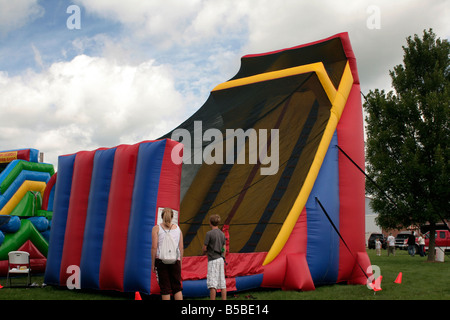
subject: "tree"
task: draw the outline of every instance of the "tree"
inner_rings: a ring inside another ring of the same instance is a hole
[[[450,189],[449,178],[450,130],[449,126],[450,106],[450,43],[446,40],[436,39],[436,35],[431,29],[423,31],[423,39],[416,35],[407,38],[407,45],[402,47],[404,51],[403,64],[397,65],[390,73],[393,89],[387,93],[382,90],[368,91],[364,105],[366,113],[366,127],[367,139],[366,144],[367,174],[375,183],[366,183],[366,191],[373,196],[372,207],[378,214],[378,225],[388,229],[398,229],[414,225],[430,224],[430,245],[428,259],[434,261],[435,229],[437,223],[450,218]]]

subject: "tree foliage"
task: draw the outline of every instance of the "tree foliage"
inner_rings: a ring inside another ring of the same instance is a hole
[[[372,206],[378,214],[378,224],[387,229],[398,229],[412,225],[419,225],[429,222],[432,228],[438,222],[450,218],[449,170],[450,152],[449,104],[450,98],[450,46],[449,41],[438,39],[431,29],[424,30],[422,39],[417,35],[407,38],[407,45],[403,47],[404,52],[403,63],[394,67],[390,72],[393,90],[386,93],[377,89],[369,91],[365,100],[367,142],[366,146],[367,164],[367,173],[377,184],[366,183],[366,190],[373,197]]]

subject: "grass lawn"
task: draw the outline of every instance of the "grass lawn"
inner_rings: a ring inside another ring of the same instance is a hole
[[[263,289],[243,292],[229,293],[228,300],[250,300],[249,296],[258,300],[450,300],[450,263],[448,253],[444,263],[430,263],[420,256],[410,257],[406,251],[397,250],[396,256],[387,256],[386,250],[382,250],[382,257],[375,256],[375,250],[367,250],[372,264],[379,266],[382,275],[381,290],[375,293],[364,285],[345,285],[341,284],[317,287],[315,291],[299,292]],[[4,286],[0,291],[0,300],[134,300],[134,294],[126,294],[115,292],[76,290],[71,290],[49,286],[42,287],[43,276],[34,275],[31,280],[38,285],[32,288],[6,288],[6,278],[0,278],[0,284]],[[13,279],[13,285],[25,284],[25,278]],[[398,273],[402,271],[402,284],[394,283]],[[142,296],[143,300],[158,299],[159,297]]]

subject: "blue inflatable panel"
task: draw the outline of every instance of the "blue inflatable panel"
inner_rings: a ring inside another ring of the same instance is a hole
[[[0,174],[0,183],[2,183],[5,179],[11,172],[14,168],[20,161],[25,161],[23,160],[13,160],[13,161],[9,163],[6,167]]]
[[[17,216],[7,216],[9,217],[8,222],[0,226],[0,230],[4,232],[5,233],[14,233],[18,231],[20,229],[21,225],[20,218]]]
[[[150,294],[151,272],[151,252],[152,242],[151,235],[148,234],[148,230],[151,230],[155,224],[155,215],[149,215],[148,212],[157,212],[157,201],[161,168],[166,144],[165,140],[146,143],[141,143],[139,147],[135,180],[133,192],[133,198],[130,215],[128,234],[133,236],[127,238],[127,247],[124,272],[124,291],[138,291]]]
[[[208,288],[207,289],[206,279],[201,279],[199,280],[189,280],[183,281],[183,296],[190,297],[202,297],[209,296],[210,292]]]
[[[54,195],[55,191],[55,187],[53,186],[54,187],[50,190],[50,194],[48,200],[47,211],[53,211]]]
[[[41,232],[41,234],[48,243],[50,239],[50,230],[45,230],[47,231]]]
[[[188,297],[202,297],[209,296],[210,290],[207,288],[206,279],[202,279],[198,280],[189,280],[183,281],[183,296]],[[255,274],[257,275],[241,276],[235,278],[236,284],[236,291],[243,291],[258,288],[260,287],[263,279],[263,274]]]
[[[64,156],[60,156],[58,160],[58,178],[56,182],[56,187],[54,204],[54,208],[47,260],[46,270],[44,280],[46,284],[59,285],[59,279],[62,255],[64,246],[64,242],[68,211],[70,199],[72,180],[75,157],[75,153],[74,155]]]
[[[339,189],[335,186],[339,185],[338,164],[337,136],[335,132],[314,185],[306,204],[308,232],[307,253],[307,260],[311,275],[315,284],[319,284],[336,283],[338,274],[339,258],[339,236],[335,231],[315,198],[317,197],[324,207],[337,228],[339,228]]]
[[[28,218],[28,219],[39,232],[43,232],[47,230],[49,226],[49,222],[47,218],[45,217],[30,217],[32,218]]]
[[[29,161],[32,162],[38,162],[39,151],[36,149],[28,149],[30,150]]]
[[[0,215],[0,231],[2,226],[7,224],[9,222],[10,218],[10,216],[8,215]]]
[[[85,231],[84,233],[82,254],[80,262],[81,278],[81,287],[86,288],[99,289],[99,272],[102,248],[104,229],[108,205],[109,193],[114,162],[114,157],[116,148],[105,150],[98,150],[95,155],[92,176],[92,182],[89,197],[89,203],[87,211]]]
[[[237,291],[241,291],[258,288],[260,287],[263,280],[263,274],[255,274],[257,275],[252,275],[246,276],[236,277],[236,287]]]

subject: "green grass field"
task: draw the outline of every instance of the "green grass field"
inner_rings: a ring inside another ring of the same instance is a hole
[[[382,250],[382,257],[375,256],[375,250],[367,250],[372,264],[379,266],[382,275],[381,290],[375,293],[364,285],[347,285],[341,284],[317,287],[315,291],[299,292],[263,289],[236,293],[230,292],[228,296],[229,300],[333,300],[450,300],[450,267],[449,256],[445,256],[445,262],[430,263],[420,256],[410,257],[406,251],[397,250],[396,256],[387,256],[386,250]],[[34,275],[31,280],[38,286],[30,288],[6,288],[6,278],[0,278],[0,283],[3,287],[0,291],[0,300],[134,300],[134,294],[126,294],[115,292],[72,290],[50,286],[42,286],[43,276]],[[14,278],[13,285],[25,284],[25,278]],[[402,284],[394,283],[398,273],[402,271]],[[146,296],[142,295],[143,300],[159,299],[159,297]]]

